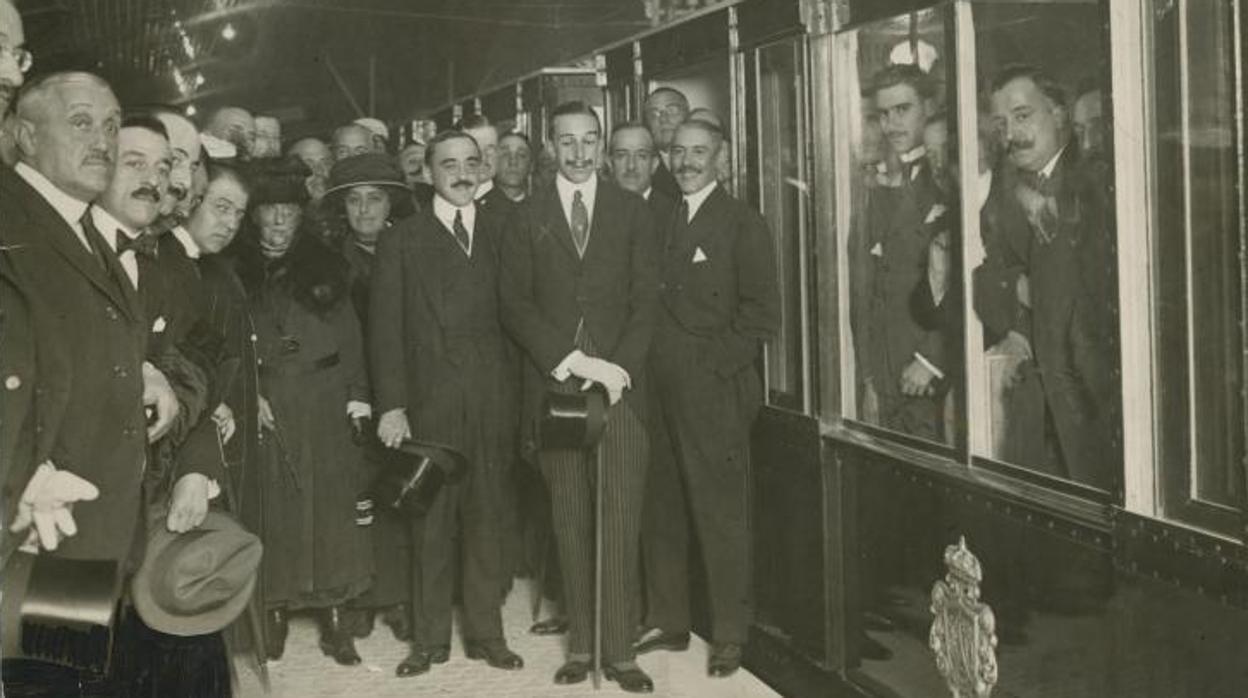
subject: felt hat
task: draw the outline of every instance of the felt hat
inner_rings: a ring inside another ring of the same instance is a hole
[[[223,629],[243,612],[252,595],[262,554],[262,545],[259,539],[222,511],[210,510],[202,524],[195,529],[180,534],[169,531],[161,522],[154,526],[148,538],[143,562],[131,582],[131,595],[137,612],[147,626],[162,633],[180,636],[204,635]]]
[[[366,153],[346,158],[335,163],[330,172],[325,195],[346,190],[356,186],[369,185],[381,187],[392,187],[404,193],[408,192],[403,173],[393,157],[380,153]]]
[[[386,449],[388,457],[372,486],[371,493],[374,504],[415,517],[425,515],[444,485],[458,482],[466,474],[468,465],[466,457],[455,449],[435,443],[408,439],[396,450]]]
[[[255,160],[248,163],[247,172],[251,187],[249,205],[253,207],[265,204],[292,203],[302,205],[309,201],[310,195],[305,182],[312,172],[302,161],[295,157],[276,158]]]

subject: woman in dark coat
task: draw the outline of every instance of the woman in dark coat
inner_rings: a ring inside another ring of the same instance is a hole
[[[265,465],[262,480],[264,507],[264,594],[269,610],[318,609],[321,613],[321,649],[338,663],[348,665],[361,662],[351,637],[342,624],[342,606],[368,589],[374,568],[367,529],[356,525],[356,495],[366,487],[362,453],[352,440],[350,419],[370,416],[360,325],[349,295],[347,263],[303,227],[306,167],[294,159],[258,164],[252,175],[252,194],[247,227],[236,245],[237,269],[250,301],[255,328],[260,384],[258,411],[263,432]]]

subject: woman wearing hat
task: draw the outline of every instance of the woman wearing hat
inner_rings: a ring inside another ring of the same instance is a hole
[[[414,212],[410,192],[406,187],[402,172],[393,158],[379,153],[367,153],[346,158],[335,163],[330,173],[323,203],[325,213],[338,220],[342,231],[342,254],[350,268],[350,293],[366,339],[368,335],[369,289],[374,266],[377,241],[383,230]],[[376,508],[371,533],[376,572],[373,588],[354,603],[353,607],[364,610],[364,616],[352,628],[357,637],[366,637],[371,630],[373,613],[380,611],[398,639],[405,642],[410,634],[408,601],[410,544],[407,523],[393,512]],[[382,466],[386,455],[379,442],[365,445],[365,460],[370,482]],[[362,432],[371,435],[376,429],[370,424]]]
[[[372,550],[366,529],[356,525],[356,495],[364,486],[363,456],[352,440],[350,420],[371,414],[359,322],[349,296],[349,270],[344,260],[307,231],[303,218],[308,168],[296,159],[256,162],[247,225],[237,245],[238,271],[252,306],[260,371],[259,417],[264,437],[266,466],[262,484],[265,506],[263,583],[266,606],[275,613],[277,642],[270,636],[271,647],[281,654],[283,612],[311,608],[321,612],[321,649],[341,665],[360,663],[352,638],[342,624],[342,606],[368,589],[372,576]]]

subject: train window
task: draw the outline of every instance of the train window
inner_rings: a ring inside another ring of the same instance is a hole
[[[1038,474],[1102,491],[1112,491],[1122,478],[1120,367],[1111,131],[1104,116],[1110,114],[1109,53],[1104,34],[1107,23],[1104,2],[1014,2],[972,4],[976,87],[962,103],[963,126],[978,133],[963,151],[974,154],[978,167],[961,172],[965,227],[976,232],[963,238],[969,286],[968,378],[973,454],[1012,466],[1014,474]]]
[[[1243,132],[1236,113],[1242,114],[1242,70],[1235,49],[1235,3],[1153,1],[1154,134],[1156,171],[1162,174],[1156,183],[1155,302],[1160,395],[1161,451],[1165,468],[1162,504],[1166,515],[1232,533],[1245,497],[1243,285],[1244,214]]]
[[[949,75],[947,15],[943,8],[911,13],[862,26],[838,36],[840,72],[836,118],[847,133],[837,138],[837,161],[850,165],[838,167],[837,196],[845,271],[842,296],[848,330],[842,355],[843,411],[858,421],[921,440],[952,446],[959,442],[962,429],[961,273],[958,250],[957,191],[951,154],[956,152],[958,122],[950,113],[953,83]]]
[[[805,76],[802,40],[796,38],[765,46],[753,52],[752,100],[749,132],[757,144],[751,151],[749,190],[774,236],[781,298],[781,327],[776,339],[767,346],[766,362],[769,403],[799,410],[804,408],[804,343],[803,242],[806,230],[806,164],[802,156],[805,133],[803,93]]]

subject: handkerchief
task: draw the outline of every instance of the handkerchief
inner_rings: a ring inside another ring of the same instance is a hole
[[[932,206],[924,222],[929,224],[935,221],[946,212],[946,208],[943,204],[937,203]]]
[[[870,249],[870,254],[874,256],[881,257],[883,256],[883,250],[882,245],[879,241]]]
[[[165,318],[162,316],[158,316],[154,322],[151,329],[152,333],[159,333],[164,331],[167,324]]]
[[[704,252],[700,246],[695,249],[692,261],[695,263],[699,263],[707,261],[709,258]]]

